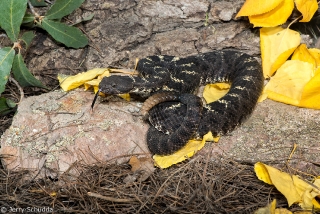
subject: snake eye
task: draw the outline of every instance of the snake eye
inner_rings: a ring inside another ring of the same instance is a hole
[[[116,83],[112,83],[111,86],[111,87],[115,88],[116,87]]]

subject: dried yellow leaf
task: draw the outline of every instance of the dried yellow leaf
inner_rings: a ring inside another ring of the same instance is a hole
[[[315,109],[320,109],[320,68],[318,68],[314,75],[311,79],[304,87],[302,93],[301,100],[299,104],[300,107],[312,108]]]
[[[130,100],[130,94],[128,93],[126,94],[119,94],[118,96],[124,99],[129,102]]]
[[[305,85],[309,82],[313,75],[313,65],[310,63],[297,60],[289,60],[284,63],[278,70],[275,76],[271,78],[271,79],[268,83],[265,88],[267,95],[268,93],[268,98],[281,102],[293,105],[299,106],[301,98]]]
[[[92,87],[94,87],[94,92],[96,93],[98,90],[99,82],[100,84],[101,80],[97,78],[98,79],[95,79],[85,82],[84,85],[85,90],[87,90],[91,88]]]
[[[187,144],[181,149],[173,154],[164,156],[158,155],[154,155],[153,158],[155,162],[156,165],[161,168],[167,168],[173,165],[174,164],[181,162],[191,157],[199,150],[205,145],[206,141],[212,141],[217,142],[219,139],[219,137],[213,137],[211,132],[210,132],[203,136],[203,137],[202,141],[198,140],[189,140]]]
[[[272,202],[265,207],[260,208],[253,213],[255,214],[275,214],[276,206],[276,200],[275,198]]]
[[[291,58],[291,60],[299,60],[304,62],[308,62],[314,65],[314,68],[318,67],[315,59],[312,54],[311,54],[307,48],[306,44],[301,44],[294,52]]]
[[[258,179],[266,183],[271,185],[273,184],[269,174],[268,171],[268,170],[265,164],[259,162],[255,164],[254,169],[255,172],[257,177],[258,177]]]
[[[301,22],[309,22],[313,16],[314,14],[318,9],[318,5],[317,0],[295,0],[295,2],[297,9],[298,10],[302,13],[303,17],[303,19],[299,21]]]
[[[320,50],[315,48],[310,48],[312,49],[308,49],[309,53],[312,55],[316,62],[316,64],[317,66],[315,67],[319,67],[320,65]]]
[[[320,187],[320,180],[316,179],[312,185],[302,180],[295,175],[291,175],[284,172],[282,172],[277,169],[260,162],[255,164],[254,168],[257,178],[267,183],[274,185],[286,198],[290,207],[293,203],[297,203],[304,209],[313,209],[317,210],[320,209],[320,204],[314,199],[320,196],[320,191],[318,190]]]
[[[300,35],[298,32],[288,29],[284,29],[280,27],[275,27],[271,28],[260,28],[260,40],[262,63],[264,77],[267,78],[271,77],[274,73],[288,58],[293,52],[300,43]]]
[[[60,87],[65,91],[71,90],[80,86],[84,84],[84,83],[93,79],[99,75],[103,74],[107,69],[108,68],[97,68],[84,72],[83,72],[73,76],[69,76],[69,77],[63,79],[59,78],[59,74],[58,77],[58,78],[60,85]]]
[[[293,0],[285,0],[275,7],[275,8],[268,12],[262,14],[249,16],[249,20],[254,26],[255,27],[272,27],[280,25],[286,22],[286,21],[291,14],[294,7],[294,3]]]
[[[242,7],[236,16],[237,17],[244,16],[248,16],[266,13],[266,12],[270,11],[276,7],[282,2],[285,0],[274,0],[270,1],[260,0],[247,0]]]
[[[52,197],[56,197],[57,196],[57,192],[53,191],[52,193],[51,191],[49,195]]]
[[[258,100],[258,102],[262,102],[267,99],[268,95],[266,92],[265,88],[264,87],[263,91]]]
[[[275,209],[275,210],[274,214],[294,214],[292,212],[287,209],[283,208],[279,208]],[[298,214],[304,214],[302,213],[298,212],[300,213]],[[312,213],[307,213],[310,214]]]
[[[208,104],[219,99],[225,95],[229,90],[230,88],[230,84],[226,83],[217,83],[213,84],[210,84],[206,85],[203,92],[203,96]]]

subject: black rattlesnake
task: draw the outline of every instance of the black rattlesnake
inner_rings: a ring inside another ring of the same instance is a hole
[[[142,109],[143,113],[149,113],[149,120],[152,125],[149,130],[147,136],[148,147],[152,153],[163,155],[172,153],[183,147],[190,138],[200,138],[210,130],[214,136],[222,135],[231,131],[245,120],[252,112],[262,91],[263,85],[263,76],[259,63],[252,57],[244,53],[230,50],[223,51],[216,51],[183,58],[169,56],[152,56],[142,59],[138,62],[137,69],[139,76],[113,76],[103,78],[99,86],[99,90],[106,94],[135,93],[144,96],[154,95],[146,101]],[[202,105],[201,99],[194,95],[199,86],[217,82],[231,82],[231,87],[229,91],[225,96],[218,100],[209,104]]]

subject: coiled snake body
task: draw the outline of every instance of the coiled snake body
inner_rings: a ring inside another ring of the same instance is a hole
[[[152,56],[139,60],[137,67],[140,76],[118,76],[104,77],[99,86],[99,90],[107,94],[135,93],[145,97],[151,96],[145,103],[142,109],[144,113],[148,112],[149,120],[152,126],[150,128],[147,135],[147,143],[151,152],[155,154],[165,155],[173,153],[183,147],[189,139],[195,138],[199,138],[210,131],[215,136],[226,134],[242,123],[252,112],[262,91],[263,85],[263,76],[259,63],[252,57],[244,53],[230,50],[216,51],[183,58],[168,56]],[[217,82],[227,82],[231,83],[231,87],[228,93],[218,100],[208,104],[202,104],[201,99],[194,94],[200,86]]]

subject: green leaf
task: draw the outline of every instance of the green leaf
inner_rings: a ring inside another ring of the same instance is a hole
[[[1,97],[0,100],[0,115],[2,116],[7,114],[15,110],[16,106],[16,105],[12,100]],[[15,105],[11,105],[14,107],[9,106],[12,104],[13,104]],[[7,104],[10,103],[10,105]]]
[[[43,0],[30,0],[31,4],[36,7],[38,6],[39,7],[43,6],[47,6],[46,2]]]
[[[46,15],[46,18],[49,19],[59,19],[69,14],[81,5],[84,1],[85,0],[56,0],[56,1],[49,10]]]
[[[6,99],[6,103],[8,107],[13,108],[17,106],[17,104],[13,101],[10,99]]]
[[[88,40],[87,38],[78,28],[66,25],[67,24],[52,21],[45,18],[41,21],[41,26],[56,40],[62,43],[68,47],[77,48],[83,47],[87,45],[88,44]]]
[[[35,16],[32,14],[26,13],[23,18],[22,24],[23,23],[29,23],[34,21],[35,20]]]
[[[5,86],[8,80],[10,72],[13,62],[15,52],[14,49],[13,49],[9,47],[5,47],[5,48],[0,49],[0,96],[5,89]]]
[[[0,3],[0,22],[1,28],[5,30],[8,36],[12,42],[13,42],[17,41],[18,35],[20,31],[20,26],[21,24],[26,11],[27,5],[27,0],[1,0]]]
[[[29,32],[26,32],[22,35],[20,39],[23,41],[24,41],[25,45],[26,45],[26,49],[28,49],[32,41],[35,36],[35,34],[31,31],[27,31]]]
[[[22,87],[30,86],[34,86],[44,88],[48,88],[45,86],[37,79],[32,75],[26,66],[24,62],[21,54],[19,52],[14,58],[12,69],[14,77],[19,83]]]

